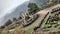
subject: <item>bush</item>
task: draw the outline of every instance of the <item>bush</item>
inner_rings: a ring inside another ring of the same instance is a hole
[[[5,26],[7,26],[11,24],[13,23],[11,22],[13,21],[9,20],[5,23]]]

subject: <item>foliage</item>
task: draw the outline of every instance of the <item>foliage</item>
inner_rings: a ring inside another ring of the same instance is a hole
[[[47,8],[60,3],[60,0],[48,0],[46,4],[41,3],[40,6],[40,10]]]
[[[41,2],[39,9],[40,7],[40,10],[47,8],[47,5],[45,5],[42,3]]]
[[[3,34],[8,34],[8,31],[4,30],[0,33]]]
[[[11,24],[13,22],[9,19],[5,24],[5,26],[7,26]]]
[[[3,24],[1,27],[0,25],[0,29],[6,28],[5,27]]]
[[[28,8],[29,14],[31,14],[36,13],[39,9],[37,5],[34,3],[29,3],[28,7],[29,9]]]
[[[15,19],[17,18],[13,18],[13,21],[17,20]]]
[[[48,0],[48,5],[52,6],[53,5],[59,4],[60,2],[60,0]]]

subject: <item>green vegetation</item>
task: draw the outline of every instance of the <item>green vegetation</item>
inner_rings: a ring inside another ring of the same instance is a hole
[[[50,24],[45,24],[44,28],[45,27],[46,28],[52,25]]]
[[[50,15],[51,14],[47,14],[47,15],[43,21],[42,24],[43,22],[42,27],[44,26],[44,27],[49,26],[50,25],[47,25],[45,26],[46,20],[47,22],[47,20]]]
[[[13,22],[9,19],[5,24],[5,26],[7,26],[11,24]]]
[[[29,3],[28,7],[29,9],[28,10],[29,12],[27,13],[32,14],[34,14],[40,10],[44,9],[53,5],[55,5],[55,3],[58,4],[56,3],[60,3],[60,0],[49,0],[47,4],[48,5],[44,5],[42,3],[39,8],[35,3]],[[43,22],[42,27],[48,28],[46,27],[52,26],[53,27],[57,25],[58,24],[45,24],[49,16],[54,16],[56,13],[57,12],[53,13],[50,15],[49,13],[46,17],[46,19],[45,17],[42,21],[42,24]],[[36,19],[37,20],[32,23],[34,23],[33,26],[29,27],[28,25],[29,29],[26,30],[26,32],[27,34],[31,34],[34,30],[34,29],[30,27],[32,27],[36,24],[40,22],[39,21],[43,18],[39,17],[40,18]],[[12,29],[16,30],[14,32],[14,34],[26,33],[25,32],[25,31],[20,30],[19,27],[17,27]],[[8,20],[5,24],[4,26],[7,26],[11,24],[13,22],[10,20]],[[0,34],[7,34],[9,33],[5,30],[4,30],[0,32]],[[15,19],[17,18],[13,18],[13,21],[17,20]],[[60,24],[60,20],[58,20],[59,25]],[[25,17],[28,19],[25,20],[29,19],[29,17]],[[18,18],[21,19],[21,17]],[[41,29],[40,31],[42,31]],[[24,28],[24,27],[23,26],[23,28]]]
[[[13,18],[13,21],[16,21],[16,18]]]
[[[58,22],[56,24],[52,24],[50,22],[47,24],[44,25],[45,28],[48,28],[49,26],[54,27],[60,24],[60,20],[55,21],[55,22]],[[52,13],[49,16],[54,17],[56,14],[60,12],[54,12],[54,13]],[[45,23],[45,20],[44,23]],[[45,18],[45,19],[47,19]],[[48,20],[49,21],[49,20]],[[50,21],[51,21],[51,20]],[[54,21],[54,20],[53,20]],[[53,22],[54,23],[54,22]]]
[[[46,4],[41,3],[39,9],[40,7],[40,10],[53,6],[60,3],[60,0],[48,0]]]
[[[34,31],[33,28],[31,28],[25,31],[27,31],[27,34],[30,34]]]
[[[37,12],[38,10],[39,12],[39,7],[34,3],[29,3],[28,7],[29,9],[28,8],[29,14],[33,14]]]
[[[1,34],[8,34],[8,31],[4,30],[0,33]]]
[[[47,2],[48,6],[52,6],[60,3],[60,0],[48,0],[48,4]]]

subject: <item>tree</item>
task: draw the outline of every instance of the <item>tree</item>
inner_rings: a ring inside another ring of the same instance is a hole
[[[1,27],[0,25],[0,29],[6,28],[5,27],[3,24]]]
[[[5,23],[5,26],[7,26],[13,23],[12,22],[10,19]]]
[[[16,21],[16,18],[13,18],[13,21]]]
[[[41,3],[39,8],[41,9],[39,10],[45,9],[47,5],[45,5],[42,3]]]
[[[28,8],[29,14],[33,14],[37,12],[39,10],[38,6],[34,3],[29,3],[28,7],[29,9]]]

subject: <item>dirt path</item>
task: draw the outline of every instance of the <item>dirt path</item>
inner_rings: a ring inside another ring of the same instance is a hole
[[[53,6],[49,8],[47,8],[36,13],[37,14],[39,14],[39,18],[32,24],[22,29],[27,30],[28,30],[37,26],[41,23],[41,21],[47,13],[52,11],[52,9],[58,7],[56,6],[60,6],[60,4]]]
[[[29,26],[25,27],[24,30],[31,29],[29,28],[34,28],[34,27],[39,25],[39,24],[43,18],[47,13],[52,11],[52,9],[57,7],[60,6],[60,4],[53,6],[49,8],[42,10],[36,13],[36,14],[40,14],[40,16],[34,23]]]

